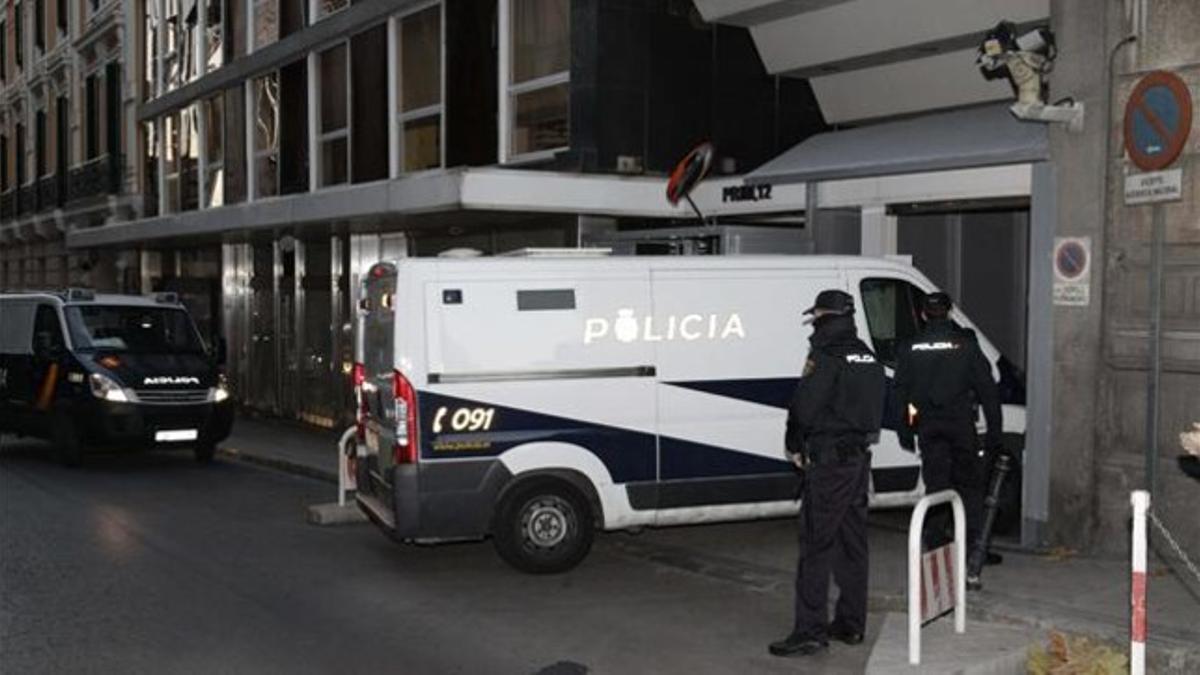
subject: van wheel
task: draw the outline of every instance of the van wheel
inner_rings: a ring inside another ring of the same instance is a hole
[[[564,572],[578,565],[589,551],[593,540],[593,524],[591,510],[586,499],[573,487],[561,481],[551,479],[532,481],[525,485],[518,485],[502,498],[498,506],[493,528],[493,543],[500,557],[519,571],[536,574],[548,574]]]
[[[200,464],[208,464],[213,461],[215,454],[215,445],[209,444],[203,444],[195,447],[193,450],[195,461]]]
[[[56,419],[53,436],[55,457],[58,462],[67,467],[78,467],[81,463],[84,448],[74,425],[69,418],[61,417]]]

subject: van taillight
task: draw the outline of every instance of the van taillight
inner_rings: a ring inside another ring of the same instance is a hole
[[[365,430],[366,400],[363,390],[363,385],[365,381],[365,366],[361,363],[355,363],[353,367],[353,381],[356,409],[356,432],[358,442],[365,442]]]
[[[393,388],[396,427],[395,432],[394,460],[396,464],[407,464],[416,463],[418,454],[417,407],[416,392],[407,378],[399,371],[394,371]]]

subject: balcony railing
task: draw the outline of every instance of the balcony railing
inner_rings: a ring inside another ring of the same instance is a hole
[[[124,168],[123,156],[106,154],[91,160],[67,172],[37,179],[21,187],[12,189],[0,195],[0,219],[14,219],[27,215],[68,206],[75,202],[107,195],[120,194],[122,189]]]
[[[0,221],[7,222],[16,218],[16,189],[10,189],[0,194]]]
[[[67,202],[110,194],[118,194],[121,190],[123,158],[119,155],[105,154],[69,171]]]

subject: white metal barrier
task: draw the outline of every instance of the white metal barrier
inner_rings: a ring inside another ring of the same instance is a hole
[[[1147,634],[1146,599],[1147,585],[1147,515],[1150,505],[1150,492],[1138,490],[1131,493],[1131,501],[1133,512],[1132,549],[1131,618],[1131,638],[1130,669],[1131,675],[1145,675],[1145,645]]]
[[[343,433],[338,442],[338,464],[339,468],[338,475],[338,506],[345,506],[347,493],[357,490],[356,481],[357,477],[356,473],[350,470],[349,461],[348,444],[353,441],[357,430],[356,426],[351,426]],[[355,453],[358,458],[358,450],[356,446]]]
[[[964,633],[966,625],[966,530],[965,511],[961,497],[953,490],[945,490],[923,497],[915,506],[910,520],[908,550],[908,609],[909,631],[909,663],[917,666],[920,662],[920,633],[922,621],[921,605],[922,583],[921,535],[926,513],[930,507],[949,502],[952,506],[954,522],[954,613],[956,633]]]

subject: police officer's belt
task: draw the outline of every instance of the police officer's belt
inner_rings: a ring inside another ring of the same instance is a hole
[[[867,443],[862,437],[850,437],[813,439],[809,444],[808,459],[812,464],[821,465],[847,463],[857,460],[867,452]]]

